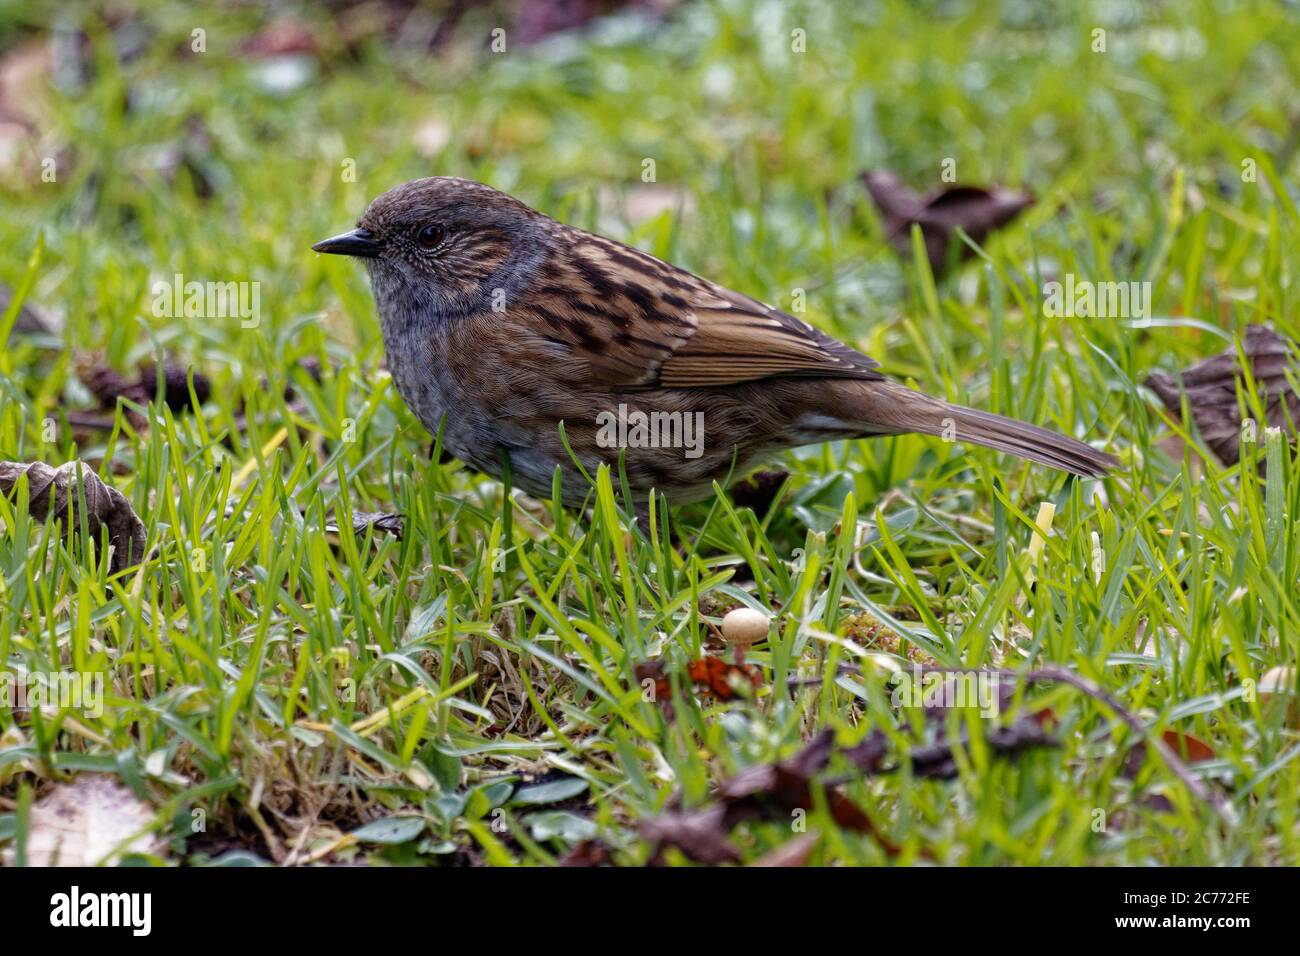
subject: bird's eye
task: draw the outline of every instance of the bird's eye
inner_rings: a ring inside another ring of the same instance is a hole
[[[444,237],[444,231],[439,225],[433,224],[429,224],[422,227],[417,234],[416,238],[419,245],[425,249],[432,249],[438,246],[442,241]]]

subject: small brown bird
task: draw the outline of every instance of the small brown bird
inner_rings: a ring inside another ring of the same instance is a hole
[[[743,476],[753,464],[786,448],[830,440],[918,433],[989,447],[1082,476],[1103,476],[1116,460],[1084,443],[1034,425],[942,401],[885,378],[876,361],[789,315],[620,243],[565,225],[488,186],[458,178],[438,177],[407,182],[375,198],[353,231],[320,241],[314,250],[363,258],[371,279],[391,374],[403,399],[432,434],[445,419],[443,447],[475,468],[499,478],[508,451],[514,483],[531,494],[550,498],[555,468],[562,469],[564,502],[579,504],[590,490],[565,449],[559,429],[588,473],[625,455],[626,476],[641,508],[653,488],[676,504],[708,497],[714,480]]]

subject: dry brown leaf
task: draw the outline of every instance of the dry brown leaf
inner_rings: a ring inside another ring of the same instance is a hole
[[[949,248],[956,239],[956,229],[960,227],[974,242],[982,244],[990,234],[1008,224],[1035,201],[1030,193],[999,187],[988,188],[965,185],[954,185],[921,195],[911,189],[894,173],[882,170],[863,172],[861,178],[883,218],[887,238],[902,257],[911,256],[911,226],[920,225],[931,270],[937,277],[947,268]],[[970,249],[963,243],[959,254],[964,259],[971,255]]]
[[[1216,755],[1212,747],[1200,739],[1190,734],[1172,729],[1168,729],[1162,732],[1162,738],[1166,744],[1188,763],[1194,763],[1214,759]]]
[[[81,490],[85,498],[87,530],[92,540],[98,542],[101,528],[107,528],[110,545],[113,549],[110,565],[114,573],[133,567],[143,561],[147,534],[144,525],[124,495],[104,483],[90,467],[79,461],[73,461],[56,468],[41,462],[0,462],[0,493],[7,497],[12,493],[22,475],[27,474],[29,486],[28,508],[31,515],[42,521],[52,513],[57,521],[65,522],[69,533],[80,528],[80,520],[77,511],[79,469]]]
[[[750,864],[751,867],[806,867],[820,835],[815,831],[794,837],[778,847],[770,851]]]
[[[392,535],[401,541],[404,529],[404,517],[399,514],[375,512],[354,511],[352,515],[352,522],[354,533],[359,536],[364,536],[367,529],[372,527],[376,533],[384,532]],[[327,533],[338,534],[338,525],[336,520],[331,519],[326,525],[325,529]]]
[[[57,334],[60,326],[59,320],[46,310],[27,299],[20,308],[13,327],[13,332],[22,335],[37,335],[52,336]],[[0,315],[7,311],[13,300],[14,290],[0,282]]]
[[[1243,420],[1238,400],[1239,382],[1244,393],[1243,373],[1238,349],[1234,346],[1183,371],[1171,374],[1153,373],[1144,382],[1160,399],[1172,416],[1181,418],[1184,392],[1192,419],[1210,451],[1225,465],[1235,464],[1239,459]],[[1293,435],[1300,420],[1300,397],[1291,386],[1287,373],[1296,364],[1291,342],[1266,326],[1252,325],[1246,329],[1242,342],[1242,350],[1267,415],[1267,425],[1280,428]],[[1257,440],[1262,441],[1262,425],[1256,429]]]

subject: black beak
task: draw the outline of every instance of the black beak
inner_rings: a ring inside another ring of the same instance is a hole
[[[366,258],[375,258],[379,256],[382,247],[370,232],[363,228],[359,228],[320,241],[313,245],[312,249],[320,253],[343,255]]]

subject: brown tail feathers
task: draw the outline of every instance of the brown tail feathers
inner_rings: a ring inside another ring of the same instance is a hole
[[[1103,477],[1118,464],[1117,459],[1086,444],[1056,432],[1018,420],[942,401],[893,382],[873,382],[868,406],[869,420],[890,433],[916,432],[994,449],[1083,477]]]

